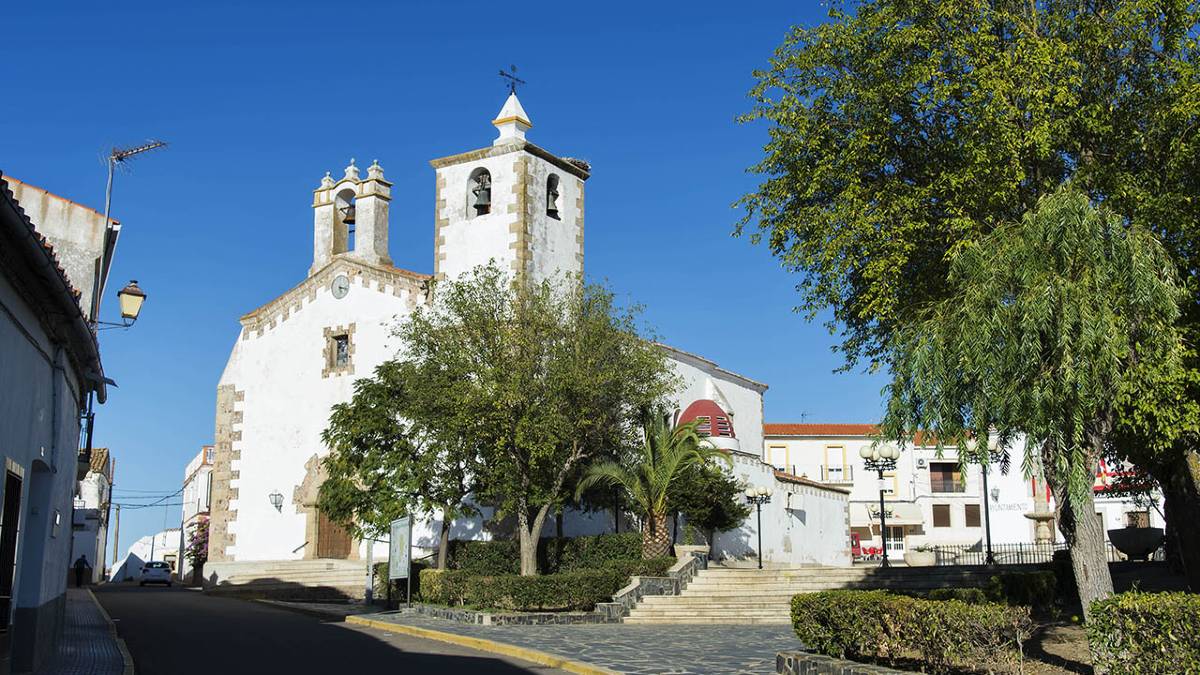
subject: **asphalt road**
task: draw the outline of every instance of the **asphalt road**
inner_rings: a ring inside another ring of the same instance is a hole
[[[98,588],[95,594],[116,624],[131,653],[138,675],[206,675],[244,673],[362,673],[367,672],[493,675],[561,675],[564,671],[452,645],[304,615],[249,601],[207,596],[193,590],[112,585]]]

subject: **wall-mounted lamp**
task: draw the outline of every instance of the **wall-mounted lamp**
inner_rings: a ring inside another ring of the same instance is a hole
[[[271,503],[276,509],[280,513],[282,509],[283,499],[283,495],[276,490],[269,495],[269,499]]]
[[[998,487],[993,487],[990,491],[990,495],[993,502],[998,502],[1000,492]]]

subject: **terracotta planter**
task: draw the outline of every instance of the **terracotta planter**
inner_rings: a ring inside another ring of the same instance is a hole
[[[913,550],[904,552],[903,558],[906,564],[911,567],[930,567],[936,565],[936,555],[934,551],[917,551]]]
[[[1109,540],[1119,551],[1131,559],[1138,559],[1147,560],[1162,544],[1164,537],[1163,528],[1122,528],[1108,530]]]

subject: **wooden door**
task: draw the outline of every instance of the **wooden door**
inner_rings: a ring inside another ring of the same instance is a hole
[[[347,530],[331,520],[322,512],[318,512],[317,551],[317,558],[346,559],[350,557],[352,546],[351,536]]]

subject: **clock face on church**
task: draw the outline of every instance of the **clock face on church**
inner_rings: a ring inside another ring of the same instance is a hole
[[[332,282],[330,288],[333,296],[338,299],[345,297],[350,289],[350,283],[348,279],[345,275],[338,275]]]

